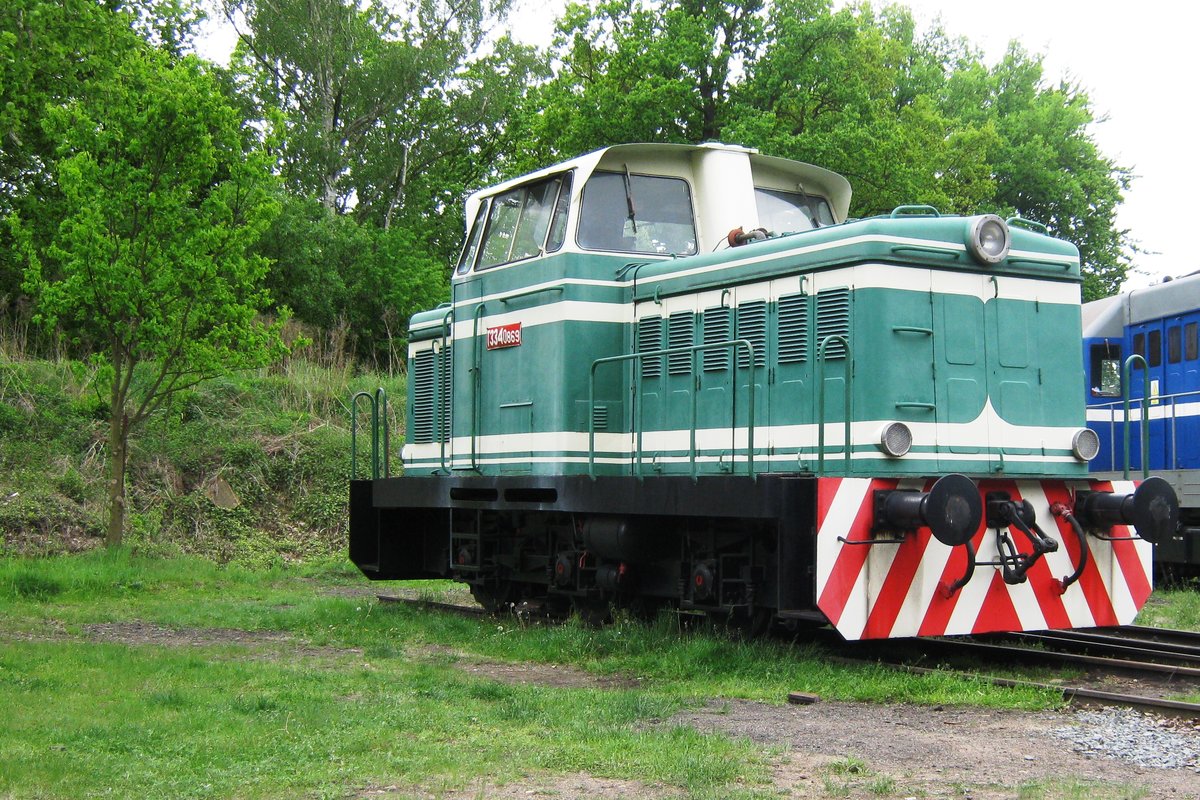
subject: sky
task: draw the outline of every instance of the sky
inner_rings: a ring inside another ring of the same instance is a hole
[[[1200,187],[1200,148],[1192,141],[1200,130],[1200,110],[1195,82],[1200,76],[1200,52],[1190,20],[1196,4],[1177,0],[1145,0],[1119,4],[1110,0],[900,0],[912,9],[921,29],[939,17],[949,36],[964,36],[983,51],[988,64],[1000,60],[1010,40],[1018,40],[1029,52],[1044,55],[1045,80],[1052,85],[1065,77],[1086,90],[1099,121],[1091,131],[1103,155],[1132,170],[1135,177],[1119,212],[1118,223],[1145,252],[1136,255],[1126,290],[1200,270],[1200,255],[1191,250],[1200,221],[1190,221],[1189,189]],[[554,21],[566,0],[518,0],[510,21],[517,39],[544,46],[550,41]],[[233,43],[231,34],[214,23],[200,49],[207,56],[224,62]]]

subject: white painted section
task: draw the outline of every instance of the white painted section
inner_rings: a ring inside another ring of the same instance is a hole
[[[1018,426],[1002,420],[988,401],[982,413],[972,422],[937,426],[933,423],[909,423],[916,446],[939,446],[938,453],[912,452],[894,461],[931,459],[971,462],[987,457],[983,454],[944,452],[950,446],[987,448],[987,441],[1002,442],[1010,448],[1029,448],[1039,451],[1028,455],[1004,455],[1005,460],[1016,463],[1077,463],[1070,455],[1041,455],[1041,448],[1069,451],[1076,427]],[[520,434],[485,435],[474,438],[475,451],[482,456],[514,452],[589,452],[588,432],[558,431]],[[817,442],[817,424],[785,426],[755,426],[755,448],[765,447],[769,441],[776,449],[795,450],[816,448]],[[747,451],[747,429],[710,428],[696,430],[696,450]],[[643,454],[687,452],[691,450],[691,433],[686,429],[644,432],[641,447]],[[594,439],[597,453],[635,453],[636,437],[629,433],[598,433]],[[858,444],[871,443],[884,419],[853,422],[851,429],[852,441]],[[439,458],[440,447],[437,443],[404,445],[404,461]],[[826,423],[826,448],[841,448],[844,428],[841,423]],[[468,452],[473,440],[467,436],[453,438],[452,449],[456,452]],[[795,461],[797,453],[755,456],[755,461]],[[861,451],[852,453],[852,460],[870,460],[882,457],[882,453]],[[839,453],[826,453],[826,463],[833,466],[845,457]],[[660,457],[663,463],[688,462],[689,456]],[[721,457],[697,455],[697,463],[718,463]],[[815,461],[816,453],[803,454],[806,460]]]
[[[698,253],[711,252],[727,235],[729,231],[740,226],[748,231],[758,227],[758,220],[753,178],[748,153],[725,149],[703,148],[696,151],[692,157],[698,243]]]

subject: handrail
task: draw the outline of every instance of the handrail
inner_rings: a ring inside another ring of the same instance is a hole
[[[526,297],[544,293],[563,293],[565,288],[563,285],[555,285],[525,290],[497,298],[502,304],[506,304],[511,301]]]
[[[845,414],[844,431],[845,473],[848,477],[852,472],[851,449],[852,394],[851,389],[852,376],[851,351],[847,336],[840,334],[833,334],[826,337],[819,343],[817,355],[817,384],[819,413],[818,418],[818,477],[824,476],[825,445],[825,370],[827,345],[834,340],[840,341],[845,350],[846,373],[844,383],[844,408]]]
[[[482,353],[480,347],[479,328],[485,307],[485,303],[481,302],[476,305],[472,315],[472,401],[470,469],[477,469],[477,441],[482,413],[481,404],[482,378]]]
[[[1124,449],[1123,479],[1128,480],[1130,475],[1130,459],[1129,455],[1130,443],[1129,409],[1130,397],[1130,373],[1132,365],[1136,359],[1141,362],[1143,375],[1142,422],[1140,432],[1142,448],[1142,464],[1143,478],[1149,477],[1149,442],[1148,431],[1150,392],[1149,368],[1145,358],[1135,352],[1124,361],[1122,369],[1122,399],[1124,415],[1123,445]]]
[[[1165,469],[1179,469],[1178,435],[1179,415],[1179,404],[1189,401],[1195,403],[1200,396],[1200,389],[1155,395],[1150,398],[1152,405],[1157,405],[1161,408],[1169,408],[1169,416],[1164,412],[1163,422],[1169,422],[1170,442],[1169,456],[1164,463]],[[1087,408],[1088,412],[1096,411],[1109,413],[1107,419],[1089,418],[1089,422],[1097,422],[1108,426],[1107,435],[1109,442],[1109,460],[1105,462],[1108,466],[1101,469],[1116,470],[1116,445],[1115,441],[1118,423],[1118,412],[1122,410],[1123,399],[1101,403],[1088,403]]]
[[[595,467],[595,381],[597,368],[605,364],[632,361],[634,369],[635,398],[641,396],[641,361],[646,358],[667,356],[680,353],[690,353],[693,365],[692,377],[696,377],[695,367],[697,353],[713,349],[732,348],[731,365],[736,374],[737,366],[736,355],[739,348],[745,348],[748,355],[749,372],[747,390],[749,401],[747,420],[748,429],[747,446],[747,475],[754,479],[754,427],[756,366],[754,362],[754,347],[750,341],[743,339],[722,342],[638,352],[596,359],[592,362],[589,377],[589,449],[588,474],[592,480],[596,480]],[[693,480],[697,480],[696,461],[696,444],[697,388],[693,384],[689,426],[690,430],[689,453],[690,473]],[[643,404],[639,402],[636,422],[635,471],[638,478],[642,478]],[[731,421],[731,428],[736,430],[736,416]],[[731,394],[731,403],[736,395],[736,391]]]
[[[450,320],[454,312],[452,305],[443,316],[442,325],[441,347],[440,351],[434,348],[434,400],[435,430],[440,446],[440,469],[448,474],[450,471],[447,465],[446,450],[447,442],[451,439],[452,431],[442,431],[443,421],[445,415],[443,405],[444,401],[441,396],[443,387],[443,379],[442,372],[445,366],[445,351],[448,346],[448,342],[452,340],[452,332]],[[451,380],[453,372],[451,363]]]
[[[908,204],[898,206],[892,210],[889,216],[892,219],[908,216],[925,216],[940,217],[941,215],[934,206],[926,204]]]
[[[370,473],[373,480],[379,479],[381,462],[383,467],[383,477],[390,477],[389,442],[389,429],[387,423],[387,406],[386,393],[383,387],[378,387],[374,394],[362,390],[353,396],[350,408],[351,424],[351,480],[357,479],[357,436],[358,400],[365,397],[370,404],[371,418],[371,464]],[[382,451],[380,446],[382,438]]]

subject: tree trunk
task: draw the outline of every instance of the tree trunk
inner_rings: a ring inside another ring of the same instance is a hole
[[[125,516],[125,475],[127,460],[128,432],[128,417],[122,405],[113,407],[110,417],[109,446],[110,455],[109,518],[105,544],[110,548],[122,545]]]

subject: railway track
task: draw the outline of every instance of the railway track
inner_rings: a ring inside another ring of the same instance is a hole
[[[972,670],[956,668],[954,661],[980,661],[1027,665],[1032,663],[1079,667],[1095,678],[1118,673],[1178,693],[1200,689],[1200,633],[1130,626],[1092,631],[1062,631],[997,635],[978,640],[948,638],[878,642],[828,642],[847,661],[871,661],[918,674],[950,672],[988,681],[998,686],[1036,687],[1060,693],[1071,704],[1132,707],[1184,718],[1200,720],[1200,705],[1142,693],[1114,692],[1083,685],[1059,685],[984,675]],[[380,603],[402,604],[469,617],[481,617],[486,613],[482,607],[378,594]],[[544,616],[536,606],[514,611],[531,616]],[[938,666],[922,666],[932,658],[940,660]]]

